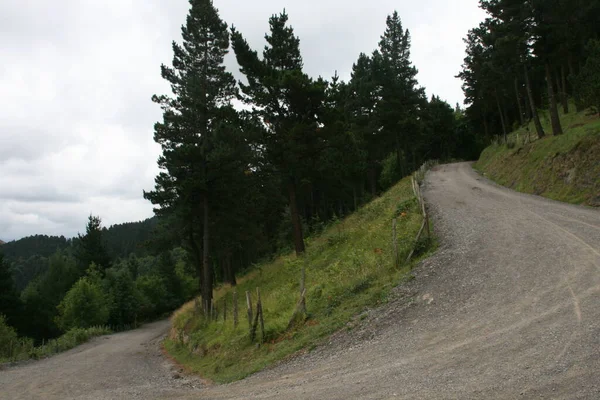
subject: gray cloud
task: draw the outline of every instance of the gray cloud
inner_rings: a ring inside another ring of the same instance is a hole
[[[100,215],[106,225],[142,219],[152,215],[152,206],[142,198],[142,190],[152,189],[159,149],[152,139],[154,122],[161,118],[160,109],[149,100],[154,93],[168,93],[169,87],[160,77],[160,64],[172,61],[171,42],[180,39],[180,26],[184,23],[189,3],[184,0],[106,0],[101,2],[92,0],[23,0],[0,2],[0,187],[0,239],[9,240],[36,233],[72,236],[83,229],[89,213]],[[255,49],[262,51],[269,16],[286,8],[301,43],[306,72],[314,76],[332,77],[336,69],[343,80],[349,78],[352,64],[360,52],[371,53],[376,47],[388,14],[397,8],[405,27],[411,30],[413,43],[412,58],[419,71],[419,84],[452,103],[463,100],[459,83],[454,77],[459,70],[463,55],[462,37],[483,18],[475,0],[456,2],[425,0],[415,3],[378,0],[367,2],[344,2],[340,0],[265,0],[247,3],[236,0],[214,0],[224,20],[237,26]],[[231,53],[226,60],[228,68],[240,78],[235,59]]]

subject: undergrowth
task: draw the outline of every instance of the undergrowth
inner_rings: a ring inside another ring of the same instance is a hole
[[[403,180],[379,198],[366,205],[344,220],[335,221],[324,229],[322,233],[307,239],[307,254],[303,257],[288,254],[256,267],[238,280],[236,291],[239,314],[239,325],[234,329],[232,318],[232,288],[226,285],[215,290],[217,320],[208,319],[196,313],[194,302],[187,303],[172,316],[173,329],[165,344],[167,351],[189,370],[220,383],[238,380],[303,349],[312,349],[326,337],[348,323],[353,317],[366,309],[386,302],[392,288],[402,281],[410,280],[410,265],[395,266],[392,239],[392,221],[396,217],[400,260],[404,260],[415,244],[414,240],[422,221],[418,202],[414,200],[410,178]],[[265,322],[265,342],[261,345],[250,342],[248,321],[246,317],[246,290],[252,294],[252,302],[256,305],[256,288],[260,288]],[[307,315],[289,323],[300,296],[301,269],[304,265],[306,269],[306,295]],[[417,243],[418,254],[422,257],[433,248],[431,240]],[[227,319],[223,319],[225,308]]]
[[[94,337],[108,334],[112,332],[108,327],[98,326],[99,327],[81,328],[74,328],[68,331],[59,337],[48,341],[38,346],[34,346],[32,338],[17,338],[15,335],[6,341],[1,348],[5,351],[0,352],[0,363],[14,362],[32,359],[42,359],[73,348],[88,341]]]

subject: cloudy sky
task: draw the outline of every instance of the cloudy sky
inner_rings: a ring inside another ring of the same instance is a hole
[[[185,0],[1,0],[0,8],[0,239],[7,241],[38,233],[71,236],[83,231],[89,213],[101,216],[105,225],[144,219],[152,215],[152,206],[142,198],[142,190],[152,190],[159,148],[152,140],[154,122],[161,118],[159,108],[149,100],[153,93],[168,93],[168,87],[160,77],[160,63],[169,63],[172,57],[170,43],[180,38],[180,30],[189,6]],[[340,0],[257,0],[250,2],[235,0],[214,0],[223,20],[238,27],[254,48],[262,49],[269,16],[286,8],[301,45],[306,70],[310,75],[329,77],[336,71],[346,80],[359,53],[373,51],[384,29],[386,16],[396,9],[412,36],[412,59],[419,71],[418,80],[429,94],[439,95],[451,103],[462,102],[460,82],[454,78],[460,68],[464,50],[462,39],[468,30],[484,18],[475,0],[448,1],[444,0],[347,2]],[[236,60],[231,55],[227,61],[229,68],[237,74]]]

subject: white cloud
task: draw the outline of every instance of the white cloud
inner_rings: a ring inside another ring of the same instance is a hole
[[[142,198],[142,190],[152,189],[159,149],[152,139],[154,122],[160,119],[160,109],[149,100],[153,93],[168,93],[169,86],[160,78],[160,64],[172,61],[171,42],[180,39],[180,27],[185,21],[188,4],[185,0],[59,0],[52,2],[43,0],[0,1],[0,182],[0,239],[9,240],[36,233],[73,235],[84,229],[87,216],[91,213],[102,216],[105,225],[143,219],[152,215],[152,206]],[[374,50],[385,27],[385,17],[396,8],[413,37],[413,61],[419,70],[419,84],[452,103],[463,100],[459,82],[452,77],[459,71],[463,56],[462,37],[483,18],[475,0],[461,1],[461,5],[440,0],[426,0],[416,3],[376,0],[368,2],[343,2],[339,0],[305,0],[242,2],[235,0],[214,0],[223,19],[240,30],[256,50],[262,50],[269,16],[286,8],[301,43],[306,72],[328,78],[337,70],[343,79],[348,79],[352,64],[360,53]],[[228,68],[240,77],[234,57],[230,54],[227,59]]]

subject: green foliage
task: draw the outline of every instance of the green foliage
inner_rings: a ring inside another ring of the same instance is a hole
[[[74,259],[61,251],[58,251],[50,257],[48,270],[37,278],[30,282],[21,294],[21,298],[23,302],[23,315],[27,316],[22,323],[22,333],[37,340],[54,337],[60,335],[60,328],[56,325],[57,307],[65,295],[78,278],[80,273]]]
[[[18,337],[10,332],[10,326],[8,330],[4,330],[3,325],[2,318],[0,315],[0,339],[5,339],[6,341],[0,340],[0,362],[20,361],[30,359],[40,359],[51,356],[57,353],[69,350],[89,340],[94,337],[108,334],[112,332],[106,327],[91,327],[86,329],[76,328],[71,329],[61,336],[43,343],[36,347],[32,339],[24,337]],[[8,332],[7,336],[4,332]]]
[[[167,301],[168,297],[167,289],[163,279],[157,275],[145,275],[138,278],[135,283],[137,289],[141,295],[140,302],[140,314],[145,318],[149,318],[160,315],[169,310],[169,305]]]
[[[395,183],[399,181],[402,177],[402,167],[398,160],[396,153],[390,153],[387,157],[382,163],[382,170],[379,182],[381,187],[386,189],[390,187]]]
[[[106,278],[103,283],[104,291],[107,295],[109,314],[108,323],[112,326],[117,326],[121,327],[130,324],[135,324],[138,320],[139,311],[142,300],[142,296],[138,291],[134,281],[131,276],[130,272],[126,269],[117,270],[113,269],[106,270]]]
[[[73,285],[59,305],[58,308],[59,314],[57,318],[57,323],[62,329],[67,330],[74,328],[87,328],[106,324],[110,315],[110,310],[109,305],[100,285],[92,279],[88,277],[83,277]]]

